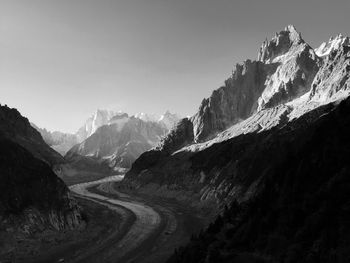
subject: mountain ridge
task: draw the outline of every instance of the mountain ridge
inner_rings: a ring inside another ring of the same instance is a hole
[[[160,146],[143,154],[136,160],[131,169],[125,176],[125,183],[130,183],[136,187],[141,189],[149,184],[153,184],[152,180],[157,180],[160,188],[170,188],[170,176],[160,171],[164,168],[169,173],[167,166],[179,169],[183,165],[171,163],[174,155],[180,160],[189,153],[197,154],[218,144],[246,134],[258,133],[284,126],[310,112],[309,117],[316,118],[325,113],[322,106],[348,97],[350,93],[349,62],[350,46],[344,45],[339,47],[327,56],[318,57],[315,52],[302,38],[293,26],[288,26],[274,37],[269,43],[265,41],[260,49],[257,61],[246,60],[242,65],[237,65],[232,75],[226,82],[225,86],[215,90],[209,98],[203,100],[197,113],[188,119],[183,119],[181,124],[163,139]],[[181,172],[199,180],[201,176],[189,170]],[[183,189],[191,188],[190,184],[178,188]],[[217,191],[209,187],[210,191]],[[203,193],[198,197],[203,198]],[[163,178],[158,181],[157,177]],[[143,181],[143,177],[148,179]]]

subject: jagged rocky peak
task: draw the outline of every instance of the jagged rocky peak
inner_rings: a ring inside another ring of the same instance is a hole
[[[276,66],[271,64],[266,65],[259,61],[246,60],[243,64],[237,64],[235,69],[230,77],[225,81],[224,85],[218,89],[213,91],[212,95],[208,98],[203,100],[196,114],[190,119],[193,123],[195,140],[197,142],[206,140],[214,136],[219,132],[227,128],[237,122],[250,116],[257,108],[257,101],[265,87],[264,84],[268,75],[275,70]]]
[[[282,31],[278,33],[273,37],[271,41],[265,40],[262,45],[259,51],[258,60],[266,63],[270,63],[277,57],[289,51],[291,47],[301,44],[305,43],[303,39],[301,38],[301,34],[297,31],[293,25],[289,25]]]
[[[325,55],[324,63],[318,72],[313,81],[312,86],[310,93],[309,99],[315,101],[319,102],[323,104],[347,97],[350,95],[350,47],[347,42],[343,42],[344,44],[339,46],[327,55]]]
[[[248,59],[241,64],[237,64],[232,72],[232,75],[225,81],[223,86],[213,92],[211,96],[203,100],[196,114],[190,118],[193,124],[195,142],[202,142],[211,139],[218,133],[239,122],[264,109],[271,108],[290,101],[308,92],[311,88],[311,84],[321,64],[321,59],[316,55],[314,51],[301,37],[300,33],[296,31],[295,26],[288,26],[283,30],[274,36],[271,41],[265,41],[259,53],[259,60],[253,61]]]
[[[95,113],[87,119],[83,126],[77,131],[76,135],[78,139],[78,143],[83,141],[91,135],[100,127],[107,124],[112,117],[116,115],[116,112],[107,110],[103,110],[97,109]]]
[[[336,50],[337,50],[343,46],[350,46],[350,41],[349,37],[340,34],[335,37],[331,37],[328,42],[323,42],[319,47],[315,49],[315,53],[320,57],[325,57],[329,55],[332,52]]]

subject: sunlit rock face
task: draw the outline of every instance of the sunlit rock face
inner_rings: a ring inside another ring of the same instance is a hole
[[[301,96],[310,90],[313,79],[319,68],[320,60],[317,56],[312,48],[301,38],[300,33],[297,32],[293,26],[288,26],[285,30],[276,35],[271,41],[266,44],[263,44],[258,57],[266,64],[276,64],[277,66],[275,72],[267,77],[264,90],[258,101],[258,111],[259,111],[265,108],[270,108],[290,101]]]
[[[231,77],[225,81],[225,85],[219,89],[215,90],[209,98],[203,100],[198,111],[191,119],[194,129],[194,137],[196,142],[203,141],[211,138],[221,131],[249,116],[258,108],[258,99],[261,95],[265,87],[265,82],[268,75],[275,71],[276,67],[275,65],[265,65],[263,62],[247,60],[241,65],[237,65]]]
[[[293,26],[288,26],[274,37],[271,41],[265,41],[260,48],[257,61],[248,60],[241,64],[236,65],[231,77],[226,80],[224,86],[214,91],[210,97],[202,101],[198,111],[191,119],[194,129],[194,142],[200,142],[213,138],[218,133],[260,111],[264,109],[270,108],[290,101],[301,96],[310,90],[312,81],[321,64],[321,59],[317,56],[312,48],[302,39],[300,35]]]
[[[350,81],[349,77],[350,73],[350,46],[348,42],[345,42],[345,44],[332,51],[328,55],[324,56],[323,64],[314,79],[312,84],[312,88],[310,94],[310,99],[322,103],[324,103],[348,96],[350,92]]]
[[[336,38],[331,37],[328,42],[324,42],[317,48],[315,50],[316,55],[320,57],[324,57],[329,55],[332,52],[339,49],[343,46],[349,46],[350,44],[350,38],[348,37],[346,37],[341,34],[340,34],[335,37]]]
[[[246,60],[242,65],[237,65],[231,76],[225,81],[225,85],[214,91],[210,97],[203,100],[197,113],[173,129],[162,141],[160,146],[140,156],[125,177],[125,181],[141,189],[147,189],[152,186],[152,192],[156,192],[154,186],[158,184],[161,193],[168,192],[190,191],[200,201],[211,199],[221,202],[226,198],[230,200],[242,191],[238,182],[255,179],[246,176],[251,170],[264,168],[253,168],[257,159],[272,158],[273,151],[269,150],[268,142],[264,147],[262,156],[255,155],[256,148],[261,146],[257,134],[264,133],[268,138],[269,132],[273,133],[284,127],[283,132],[278,136],[289,136],[293,130],[299,135],[298,130],[306,128],[323,116],[336,108],[339,100],[347,99],[350,91],[350,48],[346,37],[332,45],[332,51],[328,53],[324,50],[321,57],[305,42],[293,26],[288,26],[270,41],[265,41],[260,49],[257,61]],[[247,158],[242,164],[244,168],[239,176],[235,178],[236,162],[245,153]],[[210,168],[202,169],[203,160],[208,160]],[[251,184],[250,194],[255,194],[255,186]],[[276,150],[276,162],[279,155]],[[262,160],[261,165],[267,165]],[[189,131],[193,126],[193,132]]]

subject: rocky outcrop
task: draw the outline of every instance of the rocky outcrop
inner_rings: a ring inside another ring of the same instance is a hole
[[[183,118],[185,119],[180,120],[172,130],[162,139],[158,145],[157,144],[156,150],[164,151],[164,152],[169,154],[191,143],[194,141],[193,126],[192,122],[187,118]]]
[[[331,37],[328,42],[324,42],[317,48],[315,50],[316,55],[320,57],[324,57],[327,56],[334,51],[338,50],[339,49],[344,46],[349,46],[350,44],[350,39],[349,37],[345,37],[341,34],[340,34],[335,37],[336,38]]]
[[[265,87],[264,84],[268,75],[272,73],[276,67],[275,65],[269,65],[265,66],[262,62],[246,60],[242,65],[237,65],[231,77],[225,81],[225,85],[217,90],[215,90],[209,98],[203,100],[198,111],[191,119],[193,123],[195,140],[197,142],[206,140],[212,138],[219,132],[224,130],[230,126],[251,115],[258,107],[257,101]]]
[[[26,149],[36,157],[44,161],[52,166],[59,163],[63,163],[64,161],[63,157],[56,152],[47,145],[38,131],[34,128],[31,125],[27,118],[23,117],[16,109],[8,108],[10,107],[0,105],[0,133],[1,137],[6,138],[20,145]]]
[[[282,31],[278,33],[274,36],[271,41],[265,40],[260,48],[258,56],[258,61],[266,63],[272,63],[276,58],[289,52],[293,49],[305,43],[301,36],[301,34],[297,31],[293,25],[289,25]]]
[[[338,47],[338,49],[334,49],[329,55],[324,57],[323,65],[322,66],[315,77],[312,84],[312,88],[310,94],[310,100],[317,101],[323,103],[329,101],[335,100],[340,98],[348,96],[350,93],[350,44]]]

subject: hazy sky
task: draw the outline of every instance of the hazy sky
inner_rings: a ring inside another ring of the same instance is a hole
[[[73,132],[98,108],[122,110],[132,114],[139,112],[162,113],[168,109],[185,116],[194,114],[202,99],[209,96],[212,91],[220,86],[229,75],[234,65],[248,58],[255,59],[261,43],[266,37],[271,38],[275,32],[280,31],[288,24],[294,24],[305,40],[315,47],[333,35],[340,33],[350,36],[350,0],[322,0],[269,0],[230,0],[117,0],[113,1],[95,0],[22,0],[0,0],[0,103],[18,108],[20,112],[39,126],[54,130]]]

